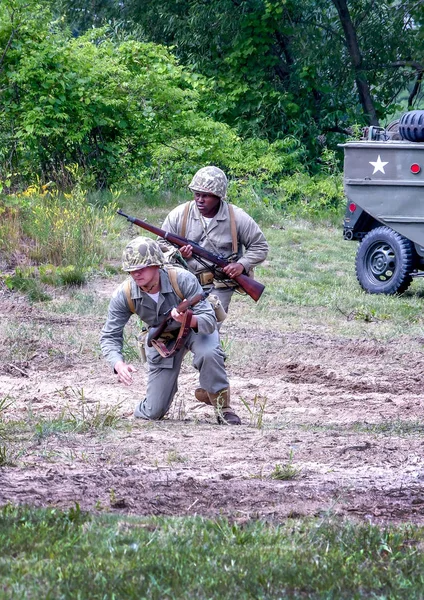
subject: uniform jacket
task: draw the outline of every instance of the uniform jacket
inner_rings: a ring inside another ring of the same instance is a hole
[[[218,253],[227,259],[232,253],[232,239],[229,210],[227,202],[221,201],[219,210],[208,226],[206,235],[203,227],[201,218],[194,201],[192,200],[186,226],[185,237],[195,242],[210,252]],[[233,205],[237,232],[238,247],[237,262],[241,263],[247,273],[252,268],[263,262],[267,256],[269,248],[265,238],[257,223],[242,209]],[[162,226],[165,231],[181,235],[185,203],[175,208],[169,213]],[[198,273],[206,269],[193,258],[187,260],[188,266],[193,273]]]
[[[110,301],[107,320],[101,332],[100,343],[103,355],[112,367],[120,360],[124,360],[122,355],[123,341],[123,330],[132,313],[128,305],[124,290],[124,282],[115,291]],[[146,325],[156,327],[164,320],[170,310],[178,305],[182,301],[172,287],[166,270],[160,269],[160,275],[161,289],[157,303],[139,288],[134,281],[131,281],[131,297],[134,303],[136,313]],[[211,334],[216,328],[216,320],[214,311],[208,300],[200,302],[193,307],[193,312],[197,317],[198,321],[197,332],[201,334]],[[177,269],[177,282],[180,289],[185,298],[190,298],[203,291],[194,275],[182,269]],[[165,331],[177,330],[181,326],[175,320]]]

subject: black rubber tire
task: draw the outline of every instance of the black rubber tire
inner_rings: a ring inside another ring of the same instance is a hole
[[[424,142],[424,110],[415,110],[403,114],[399,121],[399,133],[402,139],[414,142]]]
[[[416,262],[416,252],[412,242],[390,228],[385,226],[381,226],[370,231],[363,239],[359,246],[356,257],[356,276],[362,288],[368,293],[393,295],[402,293],[408,288],[412,281],[411,273]]]

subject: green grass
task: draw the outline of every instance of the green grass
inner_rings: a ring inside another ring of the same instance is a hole
[[[365,337],[382,341],[408,336],[413,338],[422,348],[422,331],[424,323],[422,304],[424,293],[424,280],[415,279],[409,289],[401,296],[372,295],[364,292],[355,277],[355,257],[358,246],[356,242],[345,241],[342,237],[342,228],[298,221],[286,223],[284,230],[265,227],[264,231],[270,245],[270,251],[267,262],[256,269],[255,277],[266,286],[264,294],[255,306],[246,298],[236,298],[235,302],[249,303],[249,310],[244,311],[243,317],[263,327],[272,322],[273,329],[283,332],[295,329],[307,321],[319,332],[357,338]],[[246,339],[246,349],[250,343]]]
[[[281,526],[254,521],[244,525],[221,519],[213,521],[200,518],[173,518],[93,517],[82,513],[78,506],[65,512],[53,508],[41,511],[5,506],[0,514],[0,599],[29,599],[155,599],[171,598],[190,599],[271,599],[292,598],[349,599],[370,598],[411,600],[421,598],[424,590],[423,528],[410,526],[381,528],[368,524],[355,525],[329,518],[306,520],[291,519]]]
[[[424,437],[424,423],[417,420],[410,421],[397,419],[395,420],[385,420],[384,422],[375,424],[363,423],[355,423],[352,427],[353,431],[375,434],[381,434],[385,436],[407,437],[411,436]]]
[[[276,480],[291,480],[297,478],[301,473],[301,468],[295,466],[293,460],[293,452],[294,451],[290,450],[288,459],[285,463],[279,464],[281,463],[276,464],[273,470],[270,474],[270,478]]]

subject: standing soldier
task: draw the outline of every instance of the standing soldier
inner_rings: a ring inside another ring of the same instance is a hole
[[[102,330],[100,343],[103,354],[123,384],[130,385],[133,381],[132,374],[135,370],[134,366],[125,362],[123,356],[123,330],[132,314],[136,313],[148,327],[157,327],[165,321],[167,325],[158,341],[159,345],[145,346],[148,374],[146,397],[136,407],[134,416],[150,420],[162,419],[168,411],[177,390],[177,381],[184,355],[190,350],[193,354],[193,365],[199,373],[200,388],[196,392],[197,399],[215,407],[218,422],[238,426],[241,420],[230,406],[230,393],[228,380],[224,365],[224,354],[221,348],[214,310],[208,301],[202,299],[192,307],[191,321],[187,323],[185,313],[176,310],[182,299],[190,300],[203,291],[195,276],[186,270],[164,267],[165,259],[157,241],[140,236],[131,241],[124,250],[122,267],[131,277],[116,289],[110,302],[107,320]]]
[[[225,173],[217,166],[207,166],[197,171],[188,187],[194,194],[194,200],[173,209],[166,218],[162,226],[165,231],[190,239],[209,251],[233,261],[223,269],[223,279],[217,279],[212,272],[192,256],[192,246],[187,245],[180,248],[179,252],[186,261],[190,271],[194,273],[203,288],[218,296],[224,310],[228,312],[229,305],[237,284],[232,278],[241,274],[252,274],[253,268],[264,261],[268,253],[268,245],[262,232],[254,220],[243,210],[226,202],[228,182]]]

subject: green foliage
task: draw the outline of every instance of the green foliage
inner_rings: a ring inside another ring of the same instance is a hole
[[[292,214],[306,218],[325,213],[340,214],[341,208],[344,208],[346,202],[343,191],[343,186],[341,177],[331,177],[319,175],[311,176],[304,174],[298,174],[286,179],[281,182],[282,197],[281,201],[282,207],[287,207]]]
[[[36,181],[52,190],[51,182],[64,191],[77,185],[83,189],[109,188],[155,190],[186,185],[188,178],[199,165],[214,164],[222,166],[233,178],[243,181],[253,180],[272,187],[284,176],[304,168],[305,150],[294,138],[280,139],[271,145],[263,139],[244,140],[229,126],[212,117],[207,103],[209,82],[181,67],[171,53],[161,45],[118,39],[110,28],[91,30],[79,38],[73,38],[60,21],[53,21],[48,9],[33,0],[26,5],[14,0],[6,0],[1,8],[0,47],[4,49],[0,79],[3,109],[0,118],[0,183],[5,191]]]
[[[137,0],[109,3],[103,7],[96,5],[96,11],[77,11],[81,0],[60,1],[60,6],[69,5],[72,23],[78,14],[80,28],[90,28],[95,21],[94,16],[119,19],[122,27],[146,39],[172,47],[181,61],[206,77],[208,85],[201,99],[205,113],[236,128],[241,134],[275,140],[290,134],[302,140],[312,156],[319,155],[322,140],[334,149],[338,140],[345,138],[352,123],[367,123],[368,119],[356,86],[357,78],[367,81],[372,93],[371,99],[380,119],[407,108],[408,99],[401,104],[397,101],[400,91],[411,93],[415,82],[419,91],[422,48],[422,7],[413,0],[397,3],[392,0],[376,3],[362,0],[347,4],[358,47],[359,68],[353,64],[346,39],[346,17],[341,18],[334,1],[252,0],[240,3],[229,0],[178,2],[171,0],[147,0],[141,4]],[[420,101],[420,95],[414,95],[413,102]]]
[[[79,286],[85,283],[86,279],[86,273],[80,268],[78,268],[73,265],[69,265],[65,267],[57,267],[51,264],[41,265],[38,269],[41,282],[54,286]]]
[[[42,302],[51,300],[51,297],[43,289],[36,275],[35,270],[30,267],[22,268],[17,267],[14,274],[5,276],[5,285],[11,290],[16,290],[25,293],[31,302]]]

